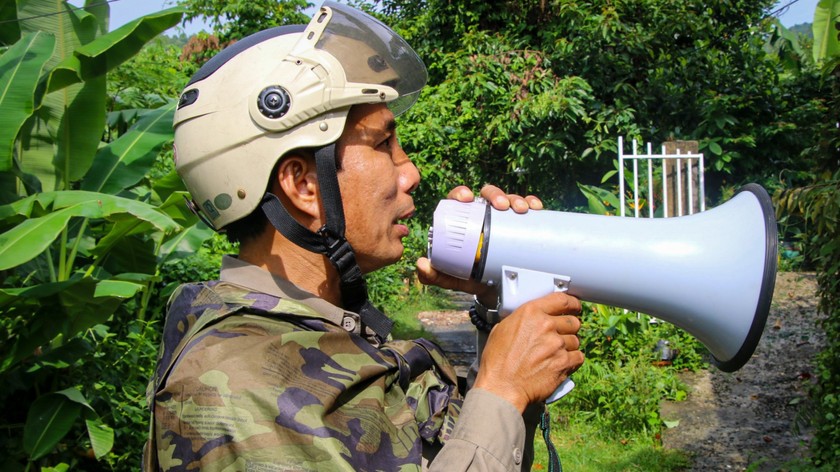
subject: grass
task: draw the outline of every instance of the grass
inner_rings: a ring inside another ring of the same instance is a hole
[[[557,450],[564,472],[661,471],[681,471],[690,466],[690,458],[681,451],[663,449],[652,437],[640,434],[631,435],[621,440],[608,438],[593,424],[585,422],[578,422],[559,425],[555,422],[552,426],[552,440]],[[531,471],[548,471],[548,453],[539,431],[535,443],[535,460]]]
[[[385,309],[386,313],[395,323],[393,333],[394,339],[407,339],[426,338],[434,340],[434,335],[423,327],[417,316],[421,311],[444,310],[453,309],[454,305],[444,296],[439,295],[436,290],[431,289],[424,291],[412,290],[410,294],[386,304]]]

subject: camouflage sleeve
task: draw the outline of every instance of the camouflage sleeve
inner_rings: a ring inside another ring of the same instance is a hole
[[[429,471],[508,471],[519,470],[523,466],[526,435],[525,423],[521,414],[508,402],[487,391],[480,389],[473,389],[467,395],[463,404],[460,417],[451,436],[429,467]]]
[[[160,471],[229,470],[276,471],[296,470],[419,470],[422,445],[414,410],[399,383],[399,369],[392,357],[358,337],[341,330],[312,331],[298,328],[293,324],[246,315],[237,315],[226,319],[201,332],[190,341],[155,397],[155,438]],[[440,421],[446,422],[451,409],[445,406]]]

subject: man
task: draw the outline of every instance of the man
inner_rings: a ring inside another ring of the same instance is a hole
[[[193,207],[210,224],[240,242],[239,256],[224,259],[220,281],[182,286],[170,302],[158,367],[149,395],[154,415],[150,440],[145,456],[147,470],[420,470],[508,470],[528,467],[524,412],[542,402],[583,360],[577,336],[580,303],[559,293],[528,303],[491,329],[471,391],[462,399],[453,371],[438,348],[427,341],[392,341],[389,320],[369,304],[362,275],[397,261],[402,255],[407,220],[414,211],[411,193],[419,184],[420,174],[398,143],[394,117],[412,105],[426,80],[425,67],[402,39],[380,22],[346,6],[327,1],[307,27],[280,27],[246,38],[216,56],[186,85],[175,120],[177,167],[194,199]],[[475,293],[487,306],[495,302],[495,292],[479,283],[460,281],[436,272],[424,257],[417,263],[420,281]],[[497,208],[522,212],[542,207],[538,199],[509,196],[489,185],[480,194]],[[465,201],[475,198],[470,190],[460,186],[448,196]]]

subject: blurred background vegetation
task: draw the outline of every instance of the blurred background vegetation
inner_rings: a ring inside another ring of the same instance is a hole
[[[510,0],[355,0],[348,3],[373,13],[402,34],[426,62],[431,78],[418,104],[400,119],[400,140],[424,176],[404,260],[369,276],[372,298],[396,319],[400,336],[423,335],[415,311],[448,305],[445,293],[419,288],[413,278],[413,261],[425,252],[426,229],[435,203],[457,184],[477,188],[489,181],[513,192],[537,194],[554,210],[592,212],[581,186],[617,194],[615,176],[618,136],[642,141],[695,140],[705,155],[707,205],[718,205],[743,184],[757,181],[773,193],[784,251],[780,260],[783,270],[816,271],[829,346],[820,356],[809,408],[816,409],[810,467],[830,470],[840,465],[840,277],[840,183],[840,0],[820,0],[812,24],[787,29],[772,15],[780,7],[774,0]],[[153,368],[166,298],[178,283],[217,278],[220,255],[237,250],[196,221],[183,205],[183,189],[172,166],[171,123],[175,100],[190,76],[221,48],[253,32],[276,25],[306,22],[314,7],[304,0],[181,0],[173,7],[110,30],[108,2],[90,0],[80,9],[58,0],[15,0],[0,5],[0,347],[0,419],[0,470],[136,470],[149,423],[144,391]],[[587,304],[583,332],[587,357],[574,398],[553,407],[562,424],[595,445],[584,454],[624,455],[641,470],[680,470],[686,458],[656,446],[663,423],[657,411],[661,398],[680,400],[686,395],[674,372],[707,367],[707,354],[693,339],[669,324],[652,324],[616,309]],[[664,338],[682,353],[674,365],[657,369],[650,346]],[[193,19],[204,20],[212,29],[188,37],[172,27]]]

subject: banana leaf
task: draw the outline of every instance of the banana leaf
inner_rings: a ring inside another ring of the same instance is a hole
[[[9,171],[13,166],[13,149],[20,129],[34,111],[36,85],[44,67],[52,55],[55,47],[55,37],[48,33],[36,32],[27,34],[16,43],[0,57],[0,171]]]
[[[115,141],[100,149],[95,158],[95,163],[82,183],[81,189],[109,194],[115,194],[136,184],[146,176],[154,163],[158,153],[165,143],[172,139],[172,121],[177,103],[173,101],[166,106],[146,114],[128,131]]]
[[[18,163],[22,172],[35,176],[41,183],[42,190],[49,191],[70,188],[70,182],[81,177],[90,165],[98,146],[104,126],[105,82],[103,77],[66,88],[56,93],[46,93],[46,81],[58,64],[72,57],[75,50],[94,39],[99,31],[99,23],[94,15],[63,2],[52,0],[28,0],[17,4],[19,23],[22,33],[41,31],[53,34],[56,39],[56,47],[52,57],[47,63],[36,93],[36,111],[21,130],[22,151],[18,157]]]
[[[61,233],[73,217],[98,218],[116,218],[127,214],[140,221],[149,223],[162,232],[173,232],[179,229],[179,225],[169,217],[152,206],[142,202],[100,193],[77,191],[41,193],[33,199],[25,199],[32,203],[36,201],[45,209],[51,205],[53,211],[43,216],[28,219],[0,235],[0,271],[25,263],[42,253]],[[34,204],[19,206],[7,205],[6,211],[10,208],[25,212],[34,208]]]
[[[840,0],[820,0],[816,7],[812,27],[814,36],[813,51],[814,59],[819,65],[832,57],[840,54]]]
[[[56,66],[50,75],[47,88],[48,92],[54,92],[70,85],[104,75],[135,55],[152,39],[177,24],[186,11],[183,7],[174,7],[136,19],[109,33],[98,37],[92,41],[79,47],[69,56]]]

